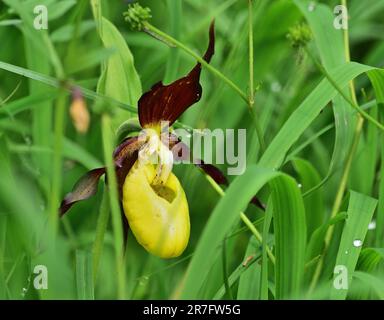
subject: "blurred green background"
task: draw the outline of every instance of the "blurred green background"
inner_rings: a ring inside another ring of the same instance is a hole
[[[58,222],[58,233],[50,229],[52,210],[84,172],[104,164],[101,117],[103,113],[110,112],[114,129],[135,114],[101,99],[85,99],[92,118],[87,134],[78,134],[69,116],[70,94],[48,85],[32,74],[25,77],[6,70],[0,68],[0,299],[114,299],[119,297],[116,275],[115,239],[110,221],[105,234],[97,277],[93,278],[94,243],[104,186],[101,182],[97,196],[74,206],[66,216]],[[0,61],[61,80],[66,80],[135,108],[139,92],[129,93],[131,83],[140,79],[143,93],[159,80],[168,83],[186,74],[197,62],[179,48],[172,48],[143,32],[131,31],[123,16],[129,1],[47,0],[8,0],[0,2]],[[305,98],[311,94],[324,76],[304,50],[293,48],[286,34],[299,23],[307,21],[315,36],[308,47],[328,71],[342,64],[343,49],[342,31],[325,22],[334,20],[333,8],[341,1],[254,0],[253,5],[253,25],[255,108],[262,127],[267,147]],[[244,92],[249,93],[248,32],[249,15],[248,0],[147,0],[139,3],[150,8],[153,16],[149,22],[201,55],[207,47],[209,23],[216,18],[216,50],[211,64],[237,84]],[[325,184],[303,199],[307,217],[304,232],[308,243],[314,232],[328,221],[352,138],[354,122],[340,125],[334,117],[333,105],[330,101],[290,149],[282,170],[302,184],[303,194],[330,175]],[[194,166],[175,166],[175,172],[184,188],[189,202],[191,222],[191,237],[188,247],[181,257],[169,260],[157,258],[146,253],[129,231],[124,264],[125,279],[123,299],[167,299],[180,297],[187,269],[209,218],[220,198],[202,173]],[[357,151],[354,156],[344,199],[339,212],[347,212],[350,190],[378,199],[379,205],[369,231],[364,227],[364,246],[352,268],[362,273],[343,298],[383,298],[384,287],[380,281],[384,246],[384,187],[380,185],[382,170],[382,133],[371,123],[365,122]],[[236,221],[227,235],[228,239],[215,248],[206,274],[201,275],[202,286],[195,297],[204,299],[221,298],[255,299],[266,298],[282,298],[275,291],[276,273],[270,260],[267,277],[262,276],[262,246],[242,222]],[[203,68],[202,75],[203,98],[182,115],[180,122],[195,128],[247,128],[247,165],[256,164],[262,155],[246,103],[219,78]],[[384,67],[383,17],[384,0],[349,0],[349,31],[351,60],[374,67]],[[307,256],[306,269],[301,275],[302,297],[329,299],[332,295],[326,284],[332,277],[345,219],[341,216],[325,259],[322,275],[312,296],[306,296],[319,255]],[[376,105],[375,97],[379,103],[380,88],[374,91],[368,77],[362,76],[354,81],[358,102],[374,118],[383,121],[382,105]],[[34,30],[32,22],[35,16],[32,9],[40,3],[48,6],[49,30]],[[33,268],[39,264],[47,265],[48,273],[48,290],[35,290]],[[96,27],[98,22],[92,11],[99,5],[102,15],[117,28],[105,33],[104,46]],[[250,205],[245,214],[263,231],[264,212]],[[262,188],[258,195],[264,203],[268,202],[272,186]],[[265,239],[274,252],[275,234],[272,227]],[[117,58],[136,69],[138,78],[134,81],[134,69],[126,72]],[[310,11],[321,12],[318,20],[307,17]],[[295,247],[283,249],[295,260]],[[104,67],[110,67],[108,76],[100,81]],[[319,231],[320,248],[325,235]],[[250,257],[250,267],[242,265]],[[339,140],[335,136],[335,125],[339,132]],[[219,165],[224,171],[227,165]]]

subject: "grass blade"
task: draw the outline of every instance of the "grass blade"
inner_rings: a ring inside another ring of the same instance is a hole
[[[371,220],[378,201],[372,198],[352,191],[350,195],[349,207],[347,212],[348,217],[345,223],[337,256],[336,262],[336,266],[344,265],[348,273],[348,283],[351,284],[353,273],[355,269],[361,249],[363,243],[368,229],[368,225]],[[337,289],[332,286],[331,293],[331,299],[345,299],[349,289]]]
[[[277,178],[271,182],[272,192],[274,230],[275,234],[276,260],[275,268],[276,290],[276,299],[298,298],[301,291],[302,282],[304,273],[305,258],[306,236],[305,211],[304,203],[296,181],[292,178],[287,176],[283,176]]]

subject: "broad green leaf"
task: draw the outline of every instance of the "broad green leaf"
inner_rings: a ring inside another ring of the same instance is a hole
[[[384,300],[384,281],[380,278],[368,273],[364,272],[357,271],[353,273],[353,278],[358,280],[362,282],[365,285],[371,288],[375,291],[378,296],[380,300]]]
[[[384,148],[381,142],[379,145],[381,149],[380,151],[381,163],[379,183],[379,200],[377,213],[376,218],[376,235],[375,244],[380,247],[384,246]],[[379,112],[379,119],[384,120],[384,114],[383,110],[384,104],[384,70],[371,70],[368,74],[375,92],[376,99]],[[379,137],[379,141],[382,141],[382,133]]]
[[[252,265],[249,265],[247,269],[242,273],[240,277],[237,295],[237,299],[244,300],[256,300],[260,298],[260,286],[261,268],[258,263],[252,263]],[[251,257],[255,255],[256,247],[258,250],[260,245],[257,241],[254,236],[251,236],[248,243],[244,258],[244,261],[246,261]]]
[[[320,3],[316,3],[313,10],[308,10],[311,1],[307,0],[294,0],[294,3],[298,6],[305,17],[312,31],[315,42],[325,69],[329,72],[338,66],[346,62],[344,45],[343,40],[343,29],[336,29],[333,24],[335,18],[329,6]],[[327,176],[331,175],[334,170],[343,162],[351,144],[353,135],[353,130],[355,126],[355,116],[353,110],[349,105],[340,95],[336,95],[333,99],[333,109],[335,121],[335,126],[336,132],[334,149],[331,162]],[[343,88],[346,94],[350,94],[347,88]]]
[[[207,272],[212,264],[215,251],[219,244],[228,232],[233,224],[240,219],[239,213],[247,206],[249,201],[258,190],[270,180],[278,175],[278,172],[268,169],[264,169],[254,165],[248,167],[243,175],[237,177],[231,184],[224,195],[216,206],[209,219],[199,240],[193,257],[188,268],[184,284],[182,290],[181,298],[195,299],[199,298],[198,293],[204,282]]]
[[[349,205],[347,213],[348,215],[343,229],[335,266],[344,266],[348,273],[348,284],[351,284],[353,273],[355,269],[368,228],[369,223],[371,220],[378,201],[372,198],[352,191],[350,197]],[[337,289],[332,285],[331,292],[331,299],[345,299],[349,289]]]
[[[183,17],[182,1],[167,0],[167,5],[170,16],[170,35],[177,39],[181,38],[180,37]],[[176,78],[179,65],[180,57],[180,50],[170,47],[166,65],[166,69],[164,77],[164,83],[168,83],[174,81]]]
[[[258,261],[261,255],[260,248],[261,247],[255,246],[254,238],[251,238],[247,250],[248,255],[244,256],[244,261],[235,269],[229,277],[228,282],[231,287],[240,277],[239,287],[239,291],[240,289],[241,283],[246,284],[244,283],[245,279],[243,277],[247,274],[249,276],[245,278],[250,282],[246,283],[247,288],[241,288],[243,292],[241,293],[242,297],[240,297],[238,292],[237,299],[257,299],[252,297],[258,292],[248,291],[253,289],[257,289],[258,285],[257,278],[257,269],[260,270],[260,266],[258,266]],[[217,300],[222,298],[226,291],[223,284],[214,296],[212,300]]]
[[[327,79],[323,79],[320,83],[302,103],[291,115],[269,145],[259,162],[259,166],[270,168],[278,168],[282,163],[287,152],[305,130],[319,114],[322,109],[337,95],[337,91]],[[330,73],[331,76],[341,88],[345,88],[349,82],[361,74],[375,68],[352,62],[334,68]]]
[[[323,222],[325,218],[326,213],[324,205],[324,201],[323,188],[321,187],[304,197],[304,201],[306,212],[307,238],[309,239],[314,230],[318,228]],[[300,178],[301,188],[303,193],[304,193],[321,183],[321,179],[319,174],[312,164],[308,161],[303,159],[296,158],[291,161]]]
[[[71,24],[67,24],[67,25],[62,26],[51,33],[51,40],[54,42],[65,42],[70,40],[74,36],[75,26]],[[78,37],[86,36],[84,35],[88,33],[88,32],[95,29],[95,22],[91,20],[87,20],[82,22],[81,22],[80,26],[79,24]]]
[[[283,176],[275,179],[271,182],[273,210],[273,218],[275,238],[275,250],[276,262],[275,266],[276,292],[276,299],[283,299],[298,298],[301,292],[304,273],[306,238],[306,230],[305,211],[304,204],[301,193],[296,181],[292,178],[288,176]]]
[[[260,295],[260,300],[268,300],[269,275],[268,262],[269,262],[267,254],[267,242],[263,240],[262,247],[262,259],[261,272]],[[268,237],[273,215],[273,204],[272,199],[268,201],[267,209],[265,213],[265,218],[263,226],[263,239],[267,239]]]
[[[103,93],[109,97],[124,103],[134,106],[136,106],[142,92],[140,79],[134,66],[134,60],[131,52],[128,47],[128,46],[118,30],[111,22],[104,18],[103,17],[101,36],[103,43],[106,48],[110,48],[117,51],[108,60],[106,64]]]
[[[367,272],[372,272],[384,258],[384,249],[382,248],[363,248],[359,257],[356,269],[359,270]]]
[[[93,276],[92,265],[92,254],[88,251],[80,250],[76,250],[76,276],[77,292],[77,296],[79,300],[93,300],[94,298]]]

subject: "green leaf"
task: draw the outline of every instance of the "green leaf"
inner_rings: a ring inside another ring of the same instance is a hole
[[[236,268],[228,278],[229,285],[231,286],[239,279],[240,279],[237,299],[255,299],[253,295],[257,294],[259,283],[258,285],[257,276],[260,271],[260,266],[258,265],[258,261],[261,255],[260,248],[255,240],[255,238],[251,237],[244,260],[241,264],[236,267]],[[214,300],[222,299],[226,292],[225,286],[223,284],[214,296],[213,299]],[[255,288],[257,291],[253,291]]]
[[[304,197],[304,201],[306,213],[307,236],[308,240],[314,230],[316,229],[323,223],[325,215],[324,201],[323,188],[320,187],[306,196]],[[308,161],[303,159],[295,158],[292,162],[293,165],[300,177],[301,188],[303,193],[304,193],[321,183],[321,179],[319,174],[312,164]]]
[[[244,174],[235,178],[213,211],[206,225],[198,243],[195,252],[188,269],[182,291],[181,298],[195,299],[199,297],[198,293],[203,284],[208,271],[213,261],[214,254],[218,246],[230,229],[233,224],[240,219],[239,214],[248,204],[250,200],[258,190],[270,180],[280,174],[270,169],[264,169],[254,165],[250,165],[246,170]]]
[[[282,163],[287,152],[305,130],[319,114],[324,107],[337,95],[337,91],[327,79],[323,79],[320,83],[307,97],[302,103],[291,115],[269,145],[259,162],[260,166],[270,168],[278,168]],[[337,67],[330,71],[330,75],[341,88],[346,87],[350,81],[359,75],[375,68],[352,62]]]
[[[240,277],[237,295],[237,299],[242,300],[255,300],[260,298],[260,284],[261,268],[258,263],[252,263],[252,265],[249,265],[247,269],[242,273]],[[248,242],[248,245],[244,257],[244,261],[248,261],[249,257],[255,256],[255,251],[260,248],[260,244],[257,241],[254,236],[251,236]]]
[[[77,292],[77,296],[79,300],[93,300],[94,298],[93,278],[92,267],[92,255],[90,252],[82,250],[76,250],[76,276]]]
[[[363,284],[373,289],[381,300],[384,300],[384,281],[380,278],[368,273],[357,271],[353,273],[353,278],[356,279],[360,280]]]
[[[348,284],[350,285],[352,280],[352,276],[356,266],[361,249],[363,243],[367,232],[369,223],[371,220],[378,201],[372,198],[352,191],[351,194],[347,213],[348,215],[343,229],[340,243],[336,261],[336,266],[343,265],[348,272]],[[345,299],[349,289],[337,289],[332,286],[331,291],[331,299]]]
[[[51,40],[54,42],[65,42],[71,40],[74,35],[75,27],[75,26],[71,24],[67,24],[67,25],[62,26],[54,31],[51,35]],[[81,22],[79,26],[78,37],[82,37],[83,36],[90,31],[95,29],[95,22],[91,20],[88,20]]]
[[[311,2],[307,0],[302,1],[294,0],[294,3],[298,6],[308,22],[312,32],[324,67],[329,72],[338,66],[346,62],[343,40],[343,29],[336,29],[333,24],[334,16],[329,6],[319,3],[316,4],[316,9],[311,11],[307,9]],[[352,141],[353,134],[353,130],[355,126],[355,116],[353,111],[347,102],[338,94],[333,99],[333,109],[335,121],[335,126],[336,132],[334,148],[330,166],[326,177],[329,177],[339,164],[343,163]],[[347,95],[350,95],[349,89],[345,87],[344,90]]]
[[[379,200],[376,221],[377,228],[376,229],[376,235],[375,244],[380,247],[384,246],[384,149],[381,143],[380,146],[381,148],[380,153],[381,161],[379,189]],[[384,70],[371,70],[368,74],[375,92],[376,99],[379,112],[379,118],[384,119],[384,114],[383,110],[384,104]],[[382,135],[380,137],[382,140]]]
[[[116,27],[110,22],[104,18],[102,20],[102,29],[101,36],[103,43],[106,48],[112,48],[117,51],[107,61],[106,66],[103,93],[109,97],[121,102],[127,103],[135,107],[142,93],[142,91],[140,79],[134,66],[134,59],[130,50],[124,39]]]
[[[260,299],[263,300],[268,300],[268,281],[269,277],[268,262],[267,249],[267,245],[266,241],[263,241],[262,246],[262,259],[261,272],[260,295]],[[271,199],[270,201],[268,201],[267,209],[265,214],[265,218],[263,226],[263,239],[268,239],[269,231],[270,228],[273,215],[273,203]]]
[[[306,235],[305,209],[301,193],[296,181],[292,178],[288,176],[283,176],[275,179],[271,182],[272,191],[273,217],[275,237],[275,250],[276,262],[275,266],[276,292],[276,299],[298,298],[301,291],[302,282],[304,273],[305,257]]]
[[[356,269],[361,270],[367,272],[372,272],[384,258],[384,249],[382,248],[364,248],[361,252],[357,265]]]

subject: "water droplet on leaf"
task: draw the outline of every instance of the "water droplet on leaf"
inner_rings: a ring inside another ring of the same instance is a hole
[[[308,6],[308,10],[309,12],[313,12],[314,11],[316,7],[316,3],[312,1],[311,1]]]
[[[362,240],[358,239],[357,239],[353,241],[353,246],[359,248],[357,247],[361,247],[363,243]]]
[[[281,84],[278,82],[276,81],[271,84],[271,88],[272,92],[280,92],[282,88]]]
[[[373,220],[369,223],[368,228],[368,230],[372,230],[376,229],[376,222],[377,221]]]

